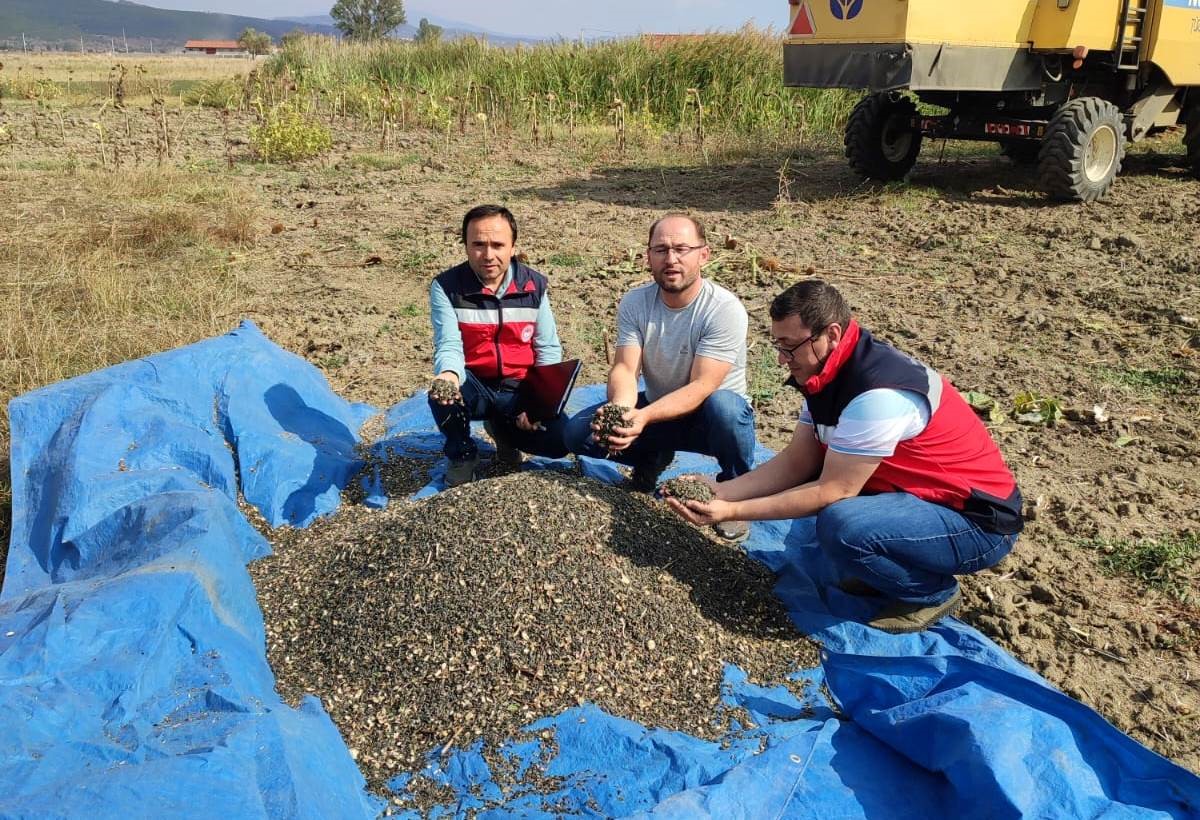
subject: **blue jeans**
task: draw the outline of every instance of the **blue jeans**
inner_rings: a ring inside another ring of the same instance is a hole
[[[562,458],[569,453],[563,441],[563,434],[568,418],[563,414],[543,424],[544,430],[529,432],[517,428],[513,419],[520,413],[519,398],[516,384],[503,384],[494,388],[483,382],[467,370],[466,379],[460,388],[464,404],[443,405],[430,398],[429,405],[438,429],[445,437],[444,454],[453,462],[476,457],[478,452],[477,446],[470,434],[470,421],[475,420],[490,420],[499,434],[504,436],[522,452],[549,458]]]
[[[958,587],[954,576],[969,574],[996,565],[1012,548],[1017,535],[1001,535],[984,531],[953,509],[921,500],[908,493],[884,493],[848,498],[827,507],[817,515],[816,531],[819,544],[844,579],[850,577],[863,581],[889,598],[917,604],[936,605],[950,598]]]
[[[728,480],[750,471],[756,442],[754,412],[748,401],[733,391],[717,390],[708,397],[696,411],[684,417],[649,425],[627,449],[610,457],[614,460],[630,466],[652,461],[656,454],[666,451],[684,451],[715,457],[721,467],[717,481]],[[565,431],[565,443],[570,452],[602,459],[608,457],[608,451],[592,440],[591,424],[596,410],[605,403],[599,403],[570,418]],[[644,392],[638,395],[637,408],[645,407],[649,403]]]

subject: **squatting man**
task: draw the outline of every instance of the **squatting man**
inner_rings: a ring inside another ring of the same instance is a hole
[[[517,220],[506,207],[482,204],[465,213],[460,234],[466,251],[466,261],[438,275],[431,284],[430,301],[434,341],[435,390],[430,391],[429,405],[439,430],[445,438],[444,451],[448,459],[446,485],[456,486],[473,480],[479,461],[478,448],[470,433],[471,420],[482,420],[496,444],[498,460],[511,465],[520,464],[522,452],[558,459],[568,454],[563,443],[564,415],[536,425],[520,407],[520,385],[533,365],[554,364],[562,361],[562,349],[550,303],[548,278],[514,258],[518,232]]]
[[[835,288],[817,279],[796,284],[776,297],[770,308],[771,332],[779,363],[791,373],[788,383],[805,396],[799,420],[789,445],[771,460],[729,481],[708,480],[715,497],[708,502],[667,498],[672,510],[696,525],[711,525],[730,520],[774,520],[815,516],[819,546],[840,574],[839,586],[849,594],[877,598],[879,606],[869,624],[894,634],[920,631],[955,611],[962,597],[956,577],[993,566],[1010,551],[1023,525],[1021,494],[992,437],[960,393],[942,375],[875,338],[853,318],[845,300]]]
[[[633,468],[631,483],[635,490],[654,492],[659,477],[680,450],[716,457],[721,471],[716,479],[725,481],[746,473],[751,468],[756,440],[753,410],[747,394],[746,368],[748,315],[738,296],[701,275],[710,254],[702,224],[691,216],[671,213],[651,224],[646,258],[653,281],[633,288],[620,299],[617,315],[616,353],[607,381],[607,402],[590,407],[572,418],[565,428],[565,444],[574,453],[598,458],[609,457]],[[720,537],[737,541],[748,535],[746,522],[723,519],[713,527]],[[620,414],[607,430],[598,414],[603,409]],[[644,379],[645,389],[638,391],[638,375]]]

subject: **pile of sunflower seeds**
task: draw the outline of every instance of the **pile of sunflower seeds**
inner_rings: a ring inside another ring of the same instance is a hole
[[[679,520],[662,503],[578,476],[549,472],[524,472],[465,485],[418,502],[394,502],[382,513],[352,506],[306,530],[281,530],[271,534],[277,554],[251,566],[266,620],[269,656],[281,695],[293,702],[308,693],[319,695],[373,787],[400,772],[419,769],[428,752],[466,746],[479,737],[491,745],[515,736],[531,721],[589,700],[614,715],[714,739],[725,729],[716,718],[723,662],[737,663],[758,683],[781,683],[789,672],[817,664],[817,647],[796,631],[772,591],[773,577],[764,567]]]

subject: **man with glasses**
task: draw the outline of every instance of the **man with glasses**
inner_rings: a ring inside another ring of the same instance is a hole
[[[608,378],[608,403],[630,408],[623,416],[623,425],[604,435],[595,420],[598,404],[570,419],[565,434],[566,445],[575,453],[599,458],[610,457],[633,468],[632,487],[650,493],[678,450],[715,456],[721,469],[717,481],[726,481],[750,471],[755,444],[754,414],[748,399],[746,379],[746,340],[748,320],[745,308],[733,293],[702,277],[701,270],[711,256],[702,224],[690,216],[672,213],[656,221],[650,228],[647,262],[654,281],[625,293],[618,307],[615,359]],[[716,528],[719,535],[731,540],[742,540],[748,532],[745,522],[722,520]],[[639,371],[645,381],[645,391],[638,392]]]
[[[816,533],[821,549],[841,575],[838,586],[848,594],[873,597],[879,603],[869,625],[894,633],[918,632],[955,611],[962,597],[955,577],[993,566],[1010,551],[1023,526],[1021,494],[994,441],[969,404],[943,376],[879,340],[857,324],[839,291],[819,280],[807,280],[784,291],[771,304],[772,334],[779,361],[790,371],[790,383],[806,398],[791,444],[771,460],[733,481],[712,484],[716,499],[708,503],[667,499],[677,514],[698,525],[710,525],[726,520],[775,520],[816,515]]]

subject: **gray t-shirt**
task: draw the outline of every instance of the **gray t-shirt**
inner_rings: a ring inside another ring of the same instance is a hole
[[[728,290],[708,280],[703,280],[701,291],[688,306],[680,309],[668,308],[659,297],[659,286],[653,282],[633,289],[621,299],[617,317],[617,347],[637,345],[642,349],[642,371],[648,400],[652,402],[690,383],[693,359],[697,355],[733,364],[719,388],[733,391],[748,399],[746,373],[748,315],[740,300]]]

